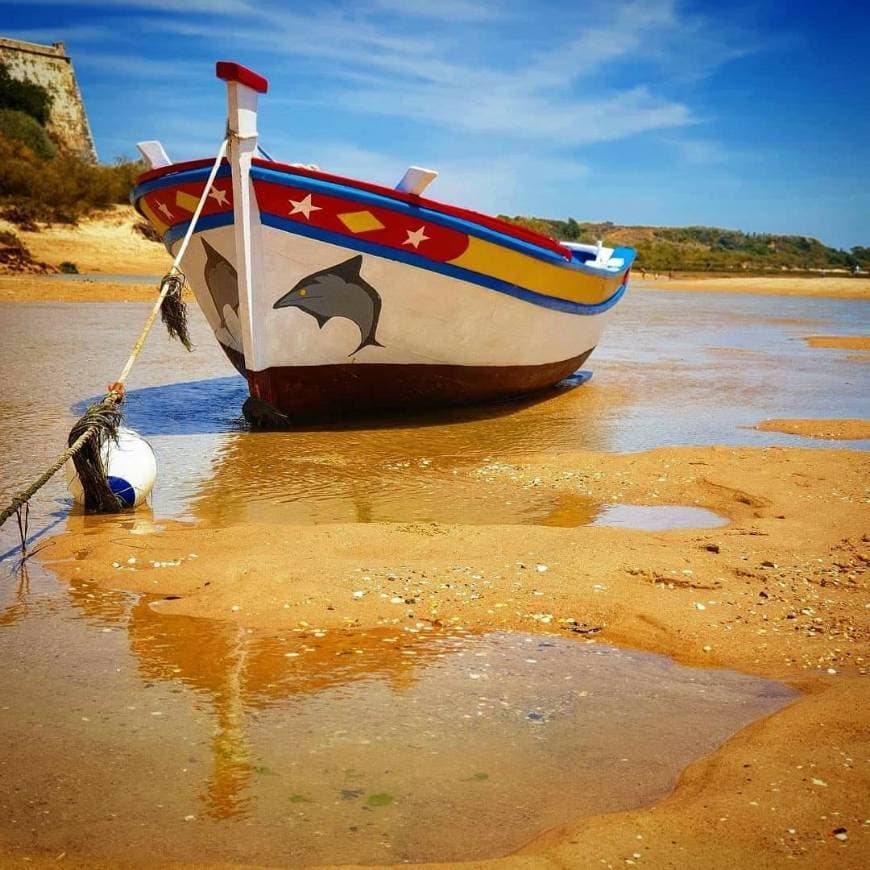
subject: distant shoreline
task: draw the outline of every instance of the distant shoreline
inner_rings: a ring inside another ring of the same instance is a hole
[[[870,299],[870,278],[858,278],[843,276],[809,277],[763,276],[754,277],[693,274],[689,275],[680,274],[672,279],[661,275],[657,277],[633,277],[630,284],[631,290],[662,290],[678,292],[713,292],[743,294],[821,297],[848,299]]]
[[[42,227],[37,231],[24,231],[0,219],[0,229],[18,235],[36,261],[56,270],[63,262],[73,263],[80,273],[102,273],[108,276],[130,276],[116,283],[88,280],[85,274],[79,281],[66,274],[62,280],[50,274],[0,271],[0,301],[81,302],[122,302],[149,301],[157,293],[154,275],[162,275],[169,267],[171,259],[162,244],[147,239],[134,228],[142,221],[130,206],[116,206],[73,225],[57,224]],[[716,272],[657,272],[634,267],[630,284],[632,290],[656,290],[821,297],[852,299],[870,299],[870,277],[853,277],[843,274],[821,276],[804,273],[750,275]],[[141,275],[141,282],[126,282]]]
[[[707,277],[643,279],[633,278],[630,282],[630,291],[660,290],[678,292],[772,295],[866,300],[870,298],[870,279],[856,278],[722,277]],[[157,297],[159,283],[154,277],[156,270],[152,267],[150,273],[141,275],[141,281],[96,281],[84,275],[79,278],[75,276],[37,275],[24,273],[0,274],[0,302],[148,302]]]

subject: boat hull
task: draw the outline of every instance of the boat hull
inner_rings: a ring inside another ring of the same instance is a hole
[[[466,216],[403,201],[304,175],[267,169],[253,176],[256,209],[253,225],[255,287],[249,298],[239,298],[230,180],[219,175],[214,202],[205,211],[184,262],[184,271],[200,306],[233,365],[247,378],[251,396],[294,419],[347,417],[372,411],[491,401],[547,389],[577,369],[599,342],[601,331],[626,286],[630,258],[621,269],[597,273],[577,263],[554,243],[498,233],[498,222],[474,224]],[[135,196],[137,206],[161,232],[171,254],[176,252],[202,184],[200,169],[172,173],[140,186]]]
[[[421,364],[397,365],[391,364],[304,366],[287,366],[246,373],[251,396],[281,411],[292,418],[339,419],[361,415],[374,411],[420,409],[437,406],[459,405],[492,402],[547,389],[575,372],[591,353],[591,349],[569,360],[528,366],[464,366]]]

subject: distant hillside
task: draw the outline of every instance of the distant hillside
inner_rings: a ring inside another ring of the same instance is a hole
[[[607,246],[625,245],[635,248],[638,253],[637,267],[657,271],[775,272],[786,271],[841,271],[870,270],[870,247],[858,246],[846,251],[829,247],[815,239],[801,236],[746,233],[740,231],[700,226],[680,228],[616,225],[612,223],[581,223],[571,218],[565,220],[501,215],[503,219],[562,240],[594,243],[601,238]]]

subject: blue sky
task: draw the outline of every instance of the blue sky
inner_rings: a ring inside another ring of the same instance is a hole
[[[38,42],[65,41],[74,62],[102,160],[135,153],[135,141],[158,137],[175,160],[211,155],[223,136],[224,88],[212,75],[215,59],[239,60],[269,78],[271,92],[261,100],[261,142],[279,160],[316,163],[327,170],[393,185],[411,163],[440,170],[430,195],[485,211],[656,225],[701,224],[808,235],[841,247],[870,243],[870,8],[865,3],[767,0],[752,3],[645,0],[574,3],[527,0],[379,0],[296,2],[292,0],[73,0],[0,3],[1,34]]]

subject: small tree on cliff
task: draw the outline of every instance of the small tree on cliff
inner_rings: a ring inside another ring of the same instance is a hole
[[[31,82],[17,80],[10,75],[5,65],[0,62],[0,109],[6,109],[23,112],[43,126],[49,121],[52,99],[51,94],[43,87]]]

